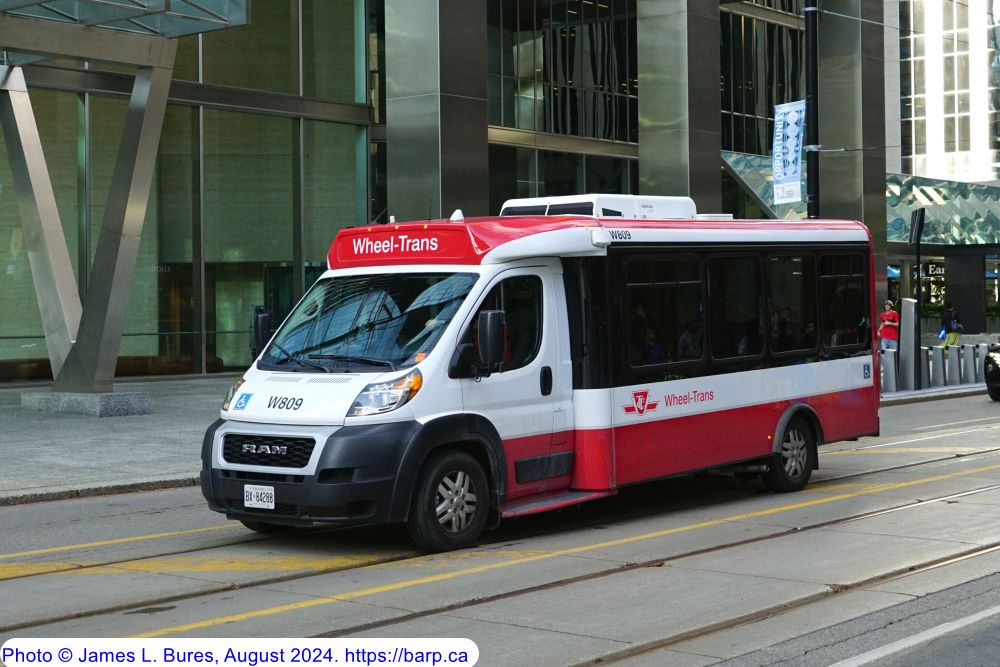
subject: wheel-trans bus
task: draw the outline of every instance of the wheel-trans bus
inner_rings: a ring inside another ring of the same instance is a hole
[[[264,533],[294,526],[403,523],[420,548],[446,551],[475,544],[482,531],[512,518],[611,496],[627,485],[698,471],[729,470],[757,476],[778,493],[801,490],[818,464],[818,445],[878,433],[879,368],[872,332],[874,292],[872,238],[860,222],[828,220],[733,220],[697,217],[691,200],[590,196],[568,213],[544,199],[529,216],[518,213],[532,202],[506,206],[501,217],[381,224],[341,230],[328,251],[328,268],[262,348],[251,368],[230,389],[219,418],[204,435],[201,485],[211,508]]]

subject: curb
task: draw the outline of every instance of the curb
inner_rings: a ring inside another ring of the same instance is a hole
[[[118,484],[43,492],[33,492],[16,495],[0,496],[0,507],[52,501],[123,494],[144,491],[160,490],[198,486],[199,480],[198,476]]]
[[[200,482],[198,475],[161,480],[116,484],[41,492],[33,492],[15,495],[0,496],[0,507],[72,499],[93,497],[198,486]],[[985,383],[960,389],[894,396],[882,396],[880,405],[884,407],[980,395],[985,395]]]
[[[980,395],[986,396],[986,384],[975,384],[964,388],[936,391],[909,392],[903,395],[882,395],[880,406],[891,406],[973,396]]]

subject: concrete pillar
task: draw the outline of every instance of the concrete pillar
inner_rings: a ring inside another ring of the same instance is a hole
[[[640,193],[650,195],[689,195],[696,201],[700,212],[721,212],[721,127],[720,123],[721,103],[719,80],[720,64],[719,0],[639,0],[637,8],[637,34],[639,85],[639,123]]]
[[[883,302],[887,294],[886,271],[886,219],[885,186],[886,162],[885,95],[884,7],[882,3],[853,0],[823,0],[823,13],[819,28],[819,103],[820,143],[824,149],[847,149],[843,152],[820,153],[820,215],[825,218],[845,218],[861,220],[868,226],[874,241],[876,304]]]
[[[981,255],[963,255],[945,258],[945,299],[952,302],[959,313],[966,333],[978,333],[986,331],[985,308],[985,257]]]
[[[455,208],[461,208],[467,216],[489,214],[487,71],[487,25],[486,0],[385,0],[386,63],[388,212],[400,220],[449,217]]]
[[[943,346],[933,346],[931,349],[931,387],[943,387],[946,383],[946,366],[945,355]]]
[[[882,393],[889,393],[898,391],[897,382],[897,351],[893,350],[885,350],[881,358],[882,378],[882,386],[881,384]]]
[[[916,300],[905,298],[900,300],[900,313],[898,389],[903,390],[910,390],[920,388],[915,378],[918,369],[917,358],[919,347],[916,335]]]
[[[927,347],[921,347],[919,351],[918,361],[919,361],[921,371],[920,380],[920,388],[924,389],[932,386],[931,382],[930,357],[931,350]]]
[[[945,350],[946,364],[946,385],[951,386],[960,385],[962,381],[961,374],[961,363],[960,346],[950,346]]]
[[[962,363],[962,379],[964,384],[972,384],[977,381],[976,374],[975,349],[975,345],[961,345]]]

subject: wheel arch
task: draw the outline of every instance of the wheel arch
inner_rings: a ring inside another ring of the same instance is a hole
[[[472,456],[482,465],[489,487],[490,512],[499,517],[498,509],[503,501],[506,488],[506,459],[499,433],[490,421],[481,415],[469,414],[454,414],[437,418],[423,424],[407,444],[396,476],[388,521],[402,522],[407,520],[418,475],[430,456],[445,449],[453,449],[466,452]]]
[[[807,404],[797,404],[787,407],[776,425],[773,441],[772,452],[776,454],[780,452],[786,428],[793,418],[801,416],[812,430],[814,438],[814,446],[817,447],[825,441],[821,420],[815,410]],[[814,469],[818,469],[818,451],[814,459]]]

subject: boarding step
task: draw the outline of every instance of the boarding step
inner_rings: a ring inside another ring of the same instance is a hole
[[[501,512],[503,518],[511,518],[539,513],[557,509],[609,496],[615,495],[618,491],[612,490],[606,491],[570,491],[557,493],[547,496],[524,501],[516,500],[504,505]]]

